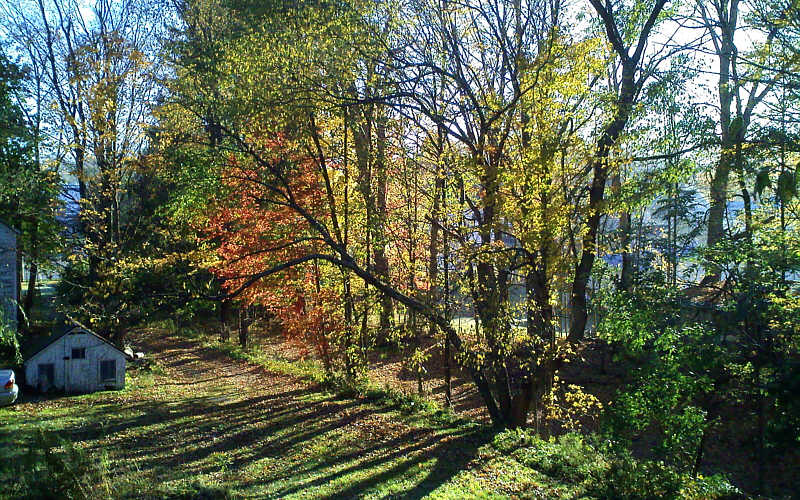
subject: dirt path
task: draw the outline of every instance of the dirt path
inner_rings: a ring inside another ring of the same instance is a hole
[[[377,349],[370,353],[368,371],[370,379],[382,386],[388,386],[408,394],[416,394],[417,390],[416,376],[403,364],[403,355],[392,349]],[[251,327],[249,343],[253,349],[264,353],[269,357],[294,361],[310,357],[314,357],[312,353],[287,340],[281,333],[273,331],[271,326],[258,323]],[[484,423],[489,423],[489,416],[477,391],[468,374],[460,369],[454,364],[452,370],[452,409],[457,415]],[[422,337],[422,342],[428,356],[424,364],[424,379],[423,384],[426,397],[445,407],[444,369],[442,356],[436,341],[428,337]],[[213,324],[206,327],[211,331],[218,329],[218,325]]]
[[[188,383],[193,384],[206,382],[227,384],[240,388],[244,391],[268,392],[288,388],[308,387],[308,383],[289,376],[268,371],[260,366],[239,360],[234,360],[216,349],[205,347],[196,341],[163,334],[156,330],[146,330],[139,333],[135,338],[137,345],[144,349],[149,357],[154,360],[159,367],[163,368],[176,383]]]

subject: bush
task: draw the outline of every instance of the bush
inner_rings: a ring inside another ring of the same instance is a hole
[[[744,498],[741,494],[721,476],[695,477],[679,472],[673,467],[662,462],[638,461],[627,453],[596,442],[596,437],[571,433],[546,440],[532,434],[525,430],[509,430],[496,435],[492,444],[496,449],[533,469],[565,482],[581,485],[587,496],[608,499],[715,499]]]
[[[10,325],[6,319],[2,308],[0,308],[0,363],[7,364],[17,365],[21,364],[22,360],[18,338],[15,328]]]
[[[545,440],[524,430],[512,430],[496,435],[494,443],[496,448],[509,454],[524,465],[556,478],[575,483],[587,482],[597,477],[601,477],[608,467],[605,457],[586,441],[583,435],[575,433],[569,433],[561,436],[557,439]]]
[[[637,461],[628,456],[618,456],[612,463],[603,479],[594,483],[590,489],[590,495],[602,498],[613,498],[621,500],[654,499],[694,499],[698,500],[715,499],[727,499],[746,498],[720,475],[708,477],[692,477],[687,474],[682,474],[662,462],[646,461]]]

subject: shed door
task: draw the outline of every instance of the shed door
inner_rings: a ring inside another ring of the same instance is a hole
[[[86,392],[91,390],[90,383],[90,368],[87,358],[87,349],[84,347],[71,347],[67,352],[66,367],[67,377],[65,383],[67,392]]]
[[[38,381],[40,390],[46,391],[53,387],[55,379],[54,374],[54,363],[39,363],[38,366]]]

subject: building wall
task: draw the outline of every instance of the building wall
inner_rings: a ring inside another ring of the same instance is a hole
[[[123,353],[92,334],[75,332],[65,335],[25,362],[26,385],[42,390],[49,390],[44,381],[40,381],[38,377],[40,364],[52,363],[54,370],[54,388],[65,392],[78,393],[90,392],[109,389],[120,389],[124,387],[125,379],[126,360]],[[100,364],[101,360],[116,360],[116,378],[112,381],[104,381],[100,379]],[[71,359],[72,348],[85,348],[85,359]]]
[[[0,221],[0,309],[7,323],[16,330],[17,320],[17,305],[18,301],[17,292],[17,261],[16,257],[17,247],[17,242],[16,233]]]

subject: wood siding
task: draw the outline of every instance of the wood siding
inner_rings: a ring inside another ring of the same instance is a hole
[[[17,239],[15,231],[4,224],[0,221],[0,309],[7,324],[16,330],[17,320],[17,306],[18,302],[17,291],[17,285],[18,281],[17,272]]]
[[[84,393],[110,389],[120,389],[124,387],[125,379],[126,360],[124,354],[111,345],[91,333],[79,333],[83,331],[78,329],[58,339],[25,362],[26,384],[40,390],[56,389],[70,393]],[[100,363],[105,360],[114,360],[116,365],[114,380],[101,380]],[[48,387],[46,381],[39,379],[39,366],[45,364],[53,364],[54,378],[52,387]],[[85,359],[72,359],[73,349],[84,349]]]

